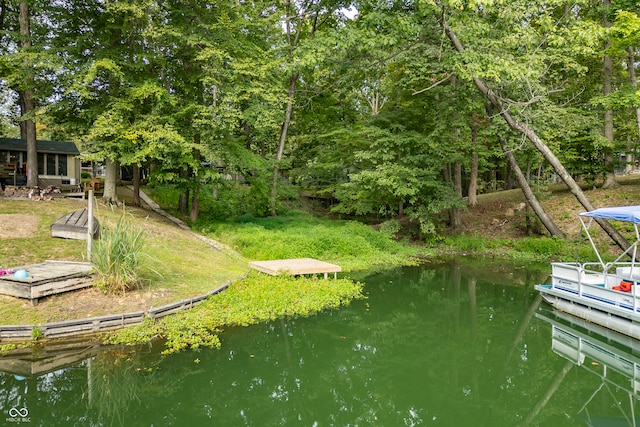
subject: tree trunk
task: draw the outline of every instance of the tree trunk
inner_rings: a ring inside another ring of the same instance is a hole
[[[193,224],[198,218],[199,212],[199,183],[197,182],[196,181],[195,186],[192,194],[191,205],[190,216],[190,220]]]
[[[452,169],[452,164],[448,163],[443,166],[442,173],[443,178],[446,183],[450,185],[455,185],[455,165]],[[449,223],[449,227],[455,231],[460,225],[460,216],[458,210],[453,208],[448,209]]]
[[[116,190],[116,184],[118,172],[118,163],[108,158],[107,157],[105,167],[105,173],[104,190],[102,199],[104,203],[112,205],[119,205]]]
[[[607,108],[604,115],[604,137],[608,140],[610,145],[605,151],[605,159],[604,163],[605,173],[603,188],[605,189],[618,187],[618,184],[616,180],[613,155],[614,149],[614,134],[613,111],[611,108]],[[603,93],[605,97],[612,93],[612,58],[605,53],[603,61]],[[605,9],[603,19],[604,28],[607,28],[611,26],[607,16],[611,7],[611,0],[604,0],[603,3]],[[611,44],[610,40],[605,40],[605,51],[609,48]]]
[[[443,167],[442,172],[444,180],[447,184],[451,184],[452,182],[452,178],[451,165],[447,163]]]
[[[553,221],[546,213],[538,201],[529,184],[526,178],[522,172],[512,152],[507,147],[505,142],[501,140],[502,147],[511,169],[515,175],[517,181],[528,203],[532,208],[542,223],[552,236],[556,236],[564,239],[565,235],[557,226]]]
[[[140,195],[140,168],[139,164],[133,164],[133,200],[132,202],[133,206],[139,207],[141,206]]]
[[[632,87],[636,90],[638,85],[637,78],[635,71],[635,66],[634,49],[630,46],[628,49],[628,70],[631,82]],[[635,152],[629,146],[628,155],[628,164],[631,168],[629,172],[635,168]],[[638,133],[639,138],[640,136],[640,108],[635,109],[636,122]]]
[[[189,211],[189,202],[190,192],[188,187],[180,194],[178,204],[178,211],[182,214],[186,215]],[[189,167],[180,171],[181,176],[185,181],[189,179],[191,172]]]
[[[513,189],[513,185],[512,172],[510,167],[508,163],[505,167],[504,179],[503,186],[503,190],[509,190]]]
[[[0,31],[5,31],[5,22],[7,7],[7,0],[0,0]]]
[[[195,222],[197,220],[199,213],[199,201],[200,181],[199,174],[200,166],[193,172],[194,178],[194,182],[191,203],[190,218],[191,222]],[[196,148],[194,151],[194,158],[199,165],[201,159],[200,151]],[[193,141],[199,146],[201,142],[200,136],[197,134]]]
[[[299,73],[295,72],[290,77],[288,92],[288,98],[285,113],[285,117],[281,127],[278,148],[276,156],[276,163],[274,167],[271,195],[271,215],[275,216],[277,213],[277,204],[278,184],[280,176],[279,163],[281,161],[283,154],[288,131],[291,121],[293,107],[294,103],[296,86]]]
[[[533,222],[530,215],[530,211],[532,208],[530,203],[527,200],[525,203],[525,208],[526,228],[528,237],[534,235],[534,224],[535,226],[535,230],[536,234],[541,234],[538,226],[537,228],[537,223]],[[530,186],[531,166],[530,156],[527,156],[526,172],[525,177],[526,182],[528,186]]]
[[[478,126],[474,123],[471,130],[472,132],[472,148],[473,146],[472,160],[470,170],[470,178],[468,188],[468,196],[467,205],[471,207],[476,206],[478,202],[477,199],[477,187],[479,162],[477,149],[476,151],[475,147],[477,146],[478,132]]]
[[[457,195],[461,198],[463,197],[462,184],[462,166],[460,162],[455,162],[454,165],[453,177]]]
[[[495,167],[493,167],[490,171],[490,178],[489,183],[490,181],[490,187],[489,187],[491,191],[497,191],[497,173]]]
[[[32,187],[38,186],[38,163],[35,121],[30,116],[34,113],[35,107],[35,102],[33,96],[33,90],[34,80],[31,63],[26,54],[23,61],[25,71],[27,74],[27,87],[20,93],[22,97],[21,105],[23,108],[21,112],[23,117],[29,117],[22,120],[24,129],[24,134],[27,144],[27,186]],[[27,0],[21,0],[20,4],[19,19],[20,33],[22,40],[21,46],[24,51],[28,51],[31,47],[29,6]]]
[[[190,211],[189,210],[189,201],[190,193],[189,189],[186,189],[180,194],[178,204],[178,209],[180,213],[185,214]]]
[[[462,167],[459,161],[454,163],[453,176],[454,183],[458,197],[462,198]],[[454,231],[458,230],[461,226],[461,218],[460,209],[456,208],[452,208],[450,211],[451,228]]]
[[[488,86],[482,79],[474,77],[473,81],[477,88],[492,105],[497,109],[510,128],[524,135],[539,151],[553,168],[582,206],[588,211],[594,210],[594,207],[560,161],[548,147],[526,123],[522,123],[516,120],[502,104],[500,99]],[[629,246],[627,240],[610,224],[605,220],[596,219],[598,223],[603,229],[622,250],[626,250]],[[454,47],[459,52],[464,52],[464,48],[451,28],[449,27],[447,22],[443,18],[442,25],[444,30]]]
[[[625,159],[625,163],[624,174],[631,174],[634,168],[635,160],[633,152],[633,139],[631,135],[627,133],[627,139]]]

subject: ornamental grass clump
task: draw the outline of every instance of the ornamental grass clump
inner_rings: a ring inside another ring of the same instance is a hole
[[[92,260],[100,278],[95,285],[105,293],[123,294],[138,287],[141,282],[141,260],[143,243],[143,231],[125,220],[124,213],[113,226],[106,224],[102,227],[99,240],[95,241]]]

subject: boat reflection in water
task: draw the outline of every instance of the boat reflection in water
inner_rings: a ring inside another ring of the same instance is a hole
[[[557,310],[552,311],[541,309],[535,314],[538,318],[551,324],[552,344],[552,351],[600,378],[598,384],[580,409],[579,414],[588,426],[640,426],[640,414],[636,414],[636,405],[640,398],[640,341]],[[605,416],[601,414],[603,399],[608,402],[606,412],[615,407],[617,413],[610,413]],[[597,406],[596,410],[589,411],[590,406]]]

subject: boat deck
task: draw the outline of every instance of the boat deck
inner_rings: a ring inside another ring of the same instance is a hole
[[[27,278],[15,278],[13,274],[0,276],[0,294],[23,298],[31,300],[32,305],[37,305],[38,299],[47,296],[91,286],[93,282],[91,275],[93,268],[91,263],[84,262],[56,261],[49,260],[42,263],[13,268],[15,271],[23,269],[29,273]]]
[[[301,275],[324,274],[324,279],[328,278],[328,273],[333,273],[335,279],[338,272],[342,271],[340,266],[328,263],[311,258],[298,258],[296,259],[270,260],[268,261],[255,261],[250,263],[250,267],[255,270],[274,276],[282,274],[291,275]]]

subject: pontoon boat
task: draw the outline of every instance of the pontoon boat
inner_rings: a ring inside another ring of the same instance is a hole
[[[536,288],[547,302],[559,310],[640,340],[640,262],[636,261],[637,249],[640,238],[638,227],[640,223],[640,206],[602,208],[578,214],[581,225],[595,252],[598,262],[553,262],[550,284],[537,285]],[[593,221],[598,218],[623,222],[632,226],[635,234],[635,241],[614,262],[604,262],[589,231]]]

